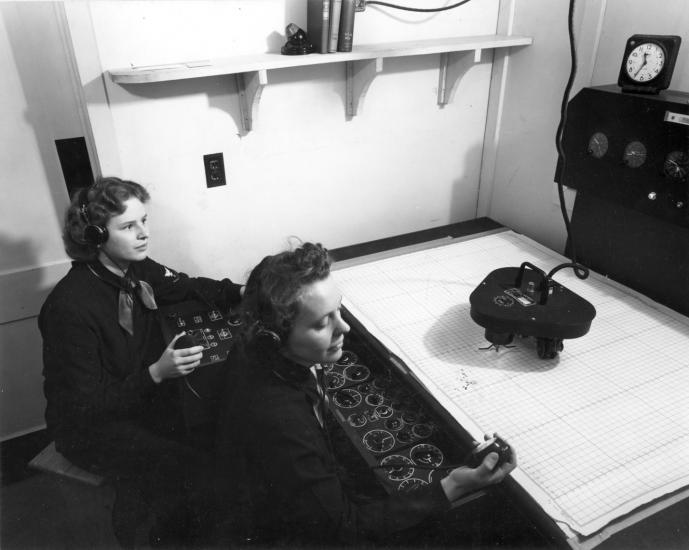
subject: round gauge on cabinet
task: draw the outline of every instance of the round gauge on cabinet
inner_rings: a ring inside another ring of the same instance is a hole
[[[328,390],[332,390],[340,388],[345,384],[345,378],[342,374],[335,372],[330,372],[325,375],[325,385]]]
[[[686,177],[689,172],[689,154],[682,151],[671,151],[666,157],[663,166],[664,174],[669,177],[676,179],[682,179]]]
[[[380,429],[375,429],[368,432],[363,436],[362,441],[366,449],[374,453],[382,453],[391,450],[395,444],[395,438],[390,432]]]
[[[427,484],[429,483],[421,479],[412,477],[404,480],[399,484],[398,489],[401,492],[410,492],[415,490],[423,486],[429,485]]]
[[[598,159],[602,158],[607,152],[609,147],[609,142],[607,137],[604,133],[600,132],[595,132],[590,138],[588,144],[588,148],[587,150],[590,155],[595,158]]]
[[[625,148],[623,158],[625,164],[631,168],[638,168],[644,164],[647,154],[646,146],[641,141],[630,141]]]
[[[442,451],[434,445],[428,444],[420,444],[413,447],[410,452],[410,457],[415,464],[434,467],[438,466],[443,462],[444,458]]]
[[[345,350],[340,357],[335,363],[340,366],[345,366],[357,363],[358,361],[358,357],[353,351]]]
[[[345,409],[357,407],[362,401],[362,397],[360,393],[355,390],[349,388],[345,388],[337,391],[333,396],[333,402],[338,406]]]
[[[413,463],[408,457],[401,455],[389,455],[382,459],[380,463],[381,465],[386,467],[388,478],[394,481],[399,481],[410,478],[414,471]]]

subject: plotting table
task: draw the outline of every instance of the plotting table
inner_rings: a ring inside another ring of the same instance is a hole
[[[529,261],[547,272],[567,259],[512,231],[502,231],[478,237],[454,240],[427,248],[339,268],[333,273],[344,295],[344,305],[392,354],[396,355],[435,399],[477,440],[485,433],[497,431],[518,451],[519,468],[511,475],[572,540],[589,541],[590,547],[603,538],[599,534],[605,527],[669,494],[682,499],[689,483],[689,323],[688,319],[594,273],[587,280],[579,280],[569,268],[559,271],[553,279],[591,302],[598,310],[588,335],[564,342],[564,349],[555,360],[538,359],[534,339],[516,338],[513,347],[488,350],[483,329],[470,319],[469,295],[491,270]]]

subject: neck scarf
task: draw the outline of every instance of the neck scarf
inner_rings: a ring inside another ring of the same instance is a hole
[[[96,272],[89,263],[88,268],[96,277],[114,286],[119,289],[118,304],[118,323],[128,334],[133,335],[133,296],[137,295],[144,307],[150,310],[156,310],[157,306],[153,290],[149,283],[138,279],[131,273],[125,275],[125,277],[118,277],[115,275],[117,282],[107,280]]]

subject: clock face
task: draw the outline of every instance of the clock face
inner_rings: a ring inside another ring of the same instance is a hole
[[[646,42],[638,45],[628,54],[625,67],[626,72],[630,79],[640,83],[653,81],[659,75],[665,65],[666,59],[664,50],[660,45],[653,42]]]

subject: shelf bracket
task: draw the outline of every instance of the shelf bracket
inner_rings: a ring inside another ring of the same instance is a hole
[[[379,57],[374,59],[351,61],[346,61],[346,116],[351,117],[356,116],[364,97],[371,83],[377,74],[381,72],[383,67],[383,58]]]
[[[243,134],[246,134],[252,130],[254,119],[257,117],[258,105],[263,88],[267,83],[267,70],[263,69],[255,71],[242,73],[237,73],[235,76],[237,88],[239,95],[239,102]]]
[[[441,106],[451,103],[459,81],[471,67],[482,62],[487,62],[481,57],[488,57],[483,55],[483,49],[475,49],[472,57],[472,51],[450,52],[442,53],[440,59],[439,83],[438,88],[438,104]]]

